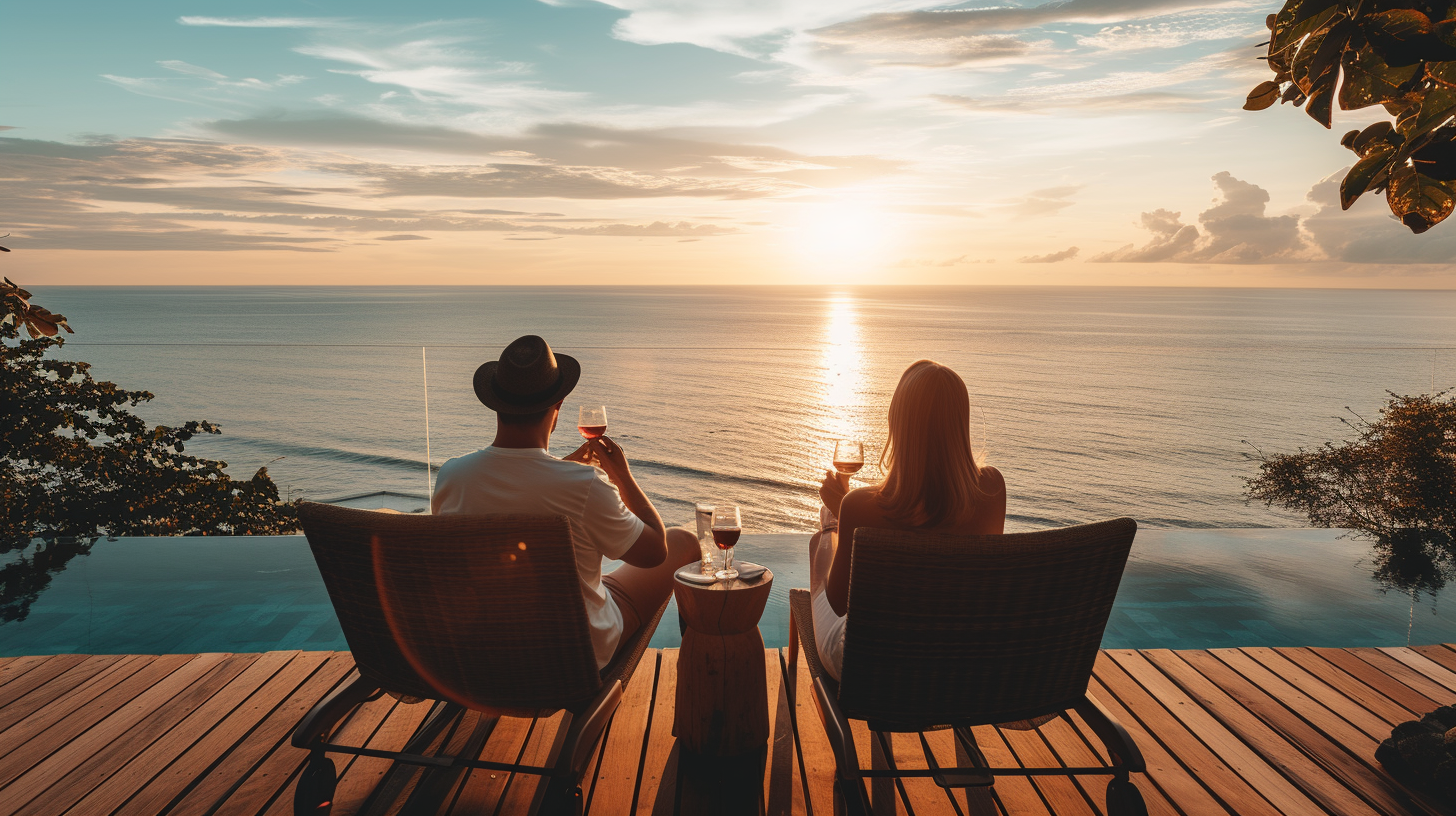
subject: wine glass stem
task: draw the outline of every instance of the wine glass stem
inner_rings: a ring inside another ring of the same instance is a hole
[[[733,568],[733,558],[734,548],[730,547],[724,550],[724,571],[731,571]]]

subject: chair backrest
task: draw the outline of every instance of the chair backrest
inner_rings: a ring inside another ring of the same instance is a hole
[[[1137,526],[1133,520],[1125,518],[1087,525],[1008,535],[959,535],[858,528],[854,535],[839,703],[848,717],[908,726],[970,725],[1027,719],[1070,707],[1084,696]]]
[[[567,709],[590,699],[601,688],[573,548],[574,529],[566,517],[513,515],[403,515],[307,503],[300,510],[302,525],[360,674],[386,690],[408,696],[451,700],[479,710]]]

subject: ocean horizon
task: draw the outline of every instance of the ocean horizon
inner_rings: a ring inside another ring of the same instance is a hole
[[[490,444],[494,419],[470,392],[470,373],[517,335],[535,333],[583,362],[583,378],[567,403],[550,450],[560,456],[580,444],[573,413],[583,401],[608,405],[610,434],[623,445],[643,486],[670,523],[686,523],[694,501],[732,501],[742,505],[746,530],[771,534],[808,529],[817,507],[817,485],[836,437],[864,438],[872,462],[883,442],[886,408],[900,371],[914,359],[935,358],[962,373],[972,396],[977,452],[1007,475],[1009,529],[1032,529],[1128,515],[1151,527],[1304,526],[1301,517],[1243,502],[1241,481],[1257,472],[1250,455],[1290,451],[1353,435],[1337,418],[1372,417],[1389,394],[1437,391],[1456,383],[1456,291],[1115,287],[776,286],[446,287],[31,286],[34,302],[67,316],[76,332],[57,356],[92,363],[94,377],[158,395],[138,413],[164,425],[205,418],[222,426],[222,436],[194,439],[188,453],[225,460],[236,477],[266,465],[287,497],[319,500],[384,490],[423,496],[431,485],[427,466]]]

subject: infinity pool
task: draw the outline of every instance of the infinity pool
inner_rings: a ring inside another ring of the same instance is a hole
[[[45,578],[35,570],[16,570],[21,553],[0,558],[7,617],[25,617],[0,623],[0,656],[75,653],[152,653],[249,652],[283,649],[342,650],[347,648],[304,538],[299,536],[208,538],[126,538],[101,541]],[[1370,576],[1368,545],[1327,529],[1142,529],[1139,533],[1103,643],[1107,648],[1202,648],[1244,646],[1385,646],[1456,641],[1456,618],[1449,603],[1380,590]],[[745,535],[737,551],[740,559],[768,564],[776,573],[773,591],[761,628],[768,646],[784,646],[788,637],[787,590],[807,584],[806,535]],[[651,645],[676,646],[679,639],[675,610],[670,607]]]

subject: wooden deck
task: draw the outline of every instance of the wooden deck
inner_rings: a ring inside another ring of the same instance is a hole
[[[353,667],[348,653],[271,652],[240,654],[17,657],[0,659],[0,816],[215,814],[219,816],[290,813],[293,781],[305,755],[286,743],[291,727]],[[1153,814],[1438,814],[1447,812],[1390,781],[1371,756],[1393,725],[1456,699],[1456,645],[1411,648],[1355,649],[1258,648],[1203,651],[1108,651],[1098,664],[1092,691],[1130,730],[1148,759],[1148,775],[1137,780]],[[708,813],[833,814],[832,756],[808,695],[792,706],[786,697],[783,654],[767,653],[773,737],[765,756],[748,763],[707,762],[679,754],[671,734],[677,650],[651,651],[637,673],[595,759],[587,786],[591,815]],[[407,770],[378,759],[337,756],[340,778],[333,813],[518,814],[531,812],[539,788],[534,777],[501,773]],[[1104,778],[1001,779],[992,791],[949,797],[926,778],[877,783],[873,792],[878,811],[911,814],[1100,814]],[[563,718],[489,720],[470,714],[441,735],[436,745],[499,760],[546,763]],[[1098,759],[1082,723],[1057,719],[1034,733],[976,729],[983,750],[997,763],[1086,765]],[[403,705],[387,697],[363,706],[343,727],[342,739],[397,750],[424,720],[429,705]],[[902,766],[923,766],[909,739],[893,738]],[[861,730],[861,755],[882,763],[869,734]],[[949,762],[952,749],[948,737],[935,744]]]

